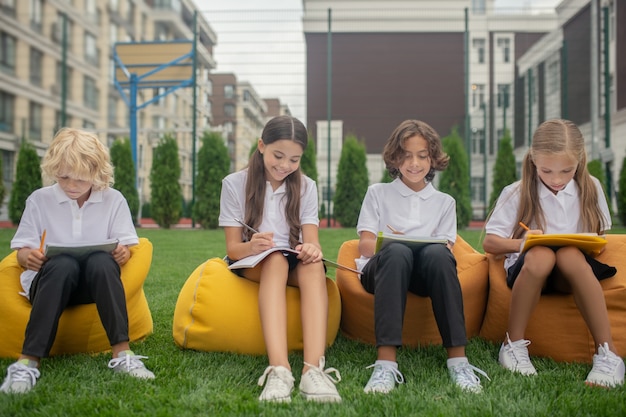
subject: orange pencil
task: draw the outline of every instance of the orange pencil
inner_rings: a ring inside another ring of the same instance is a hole
[[[529,227],[522,222],[520,220],[519,224],[521,227],[527,231],[531,230],[529,228]]]
[[[46,229],[44,229],[42,235],[40,245],[39,251],[43,253],[44,250],[44,246],[46,234]]]

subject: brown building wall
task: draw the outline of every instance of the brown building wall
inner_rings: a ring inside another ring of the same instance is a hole
[[[465,99],[464,94],[464,34],[459,33],[332,33],[332,120],[343,120],[344,134],[354,134],[360,139],[364,139],[368,153],[381,153],[383,146],[393,129],[403,120],[413,118],[422,120],[433,126],[442,137],[448,135],[454,125],[458,126],[459,132],[463,133]],[[316,121],[327,120],[327,35],[323,33],[307,33],[307,126],[314,138]]]
[[[565,71],[567,71],[566,100],[567,118],[577,124],[583,124],[589,122],[590,118],[590,73],[591,69],[590,60],[590,7],[586,6],[563,26],[563,37],[567,51],[567,59],[565,63]]]

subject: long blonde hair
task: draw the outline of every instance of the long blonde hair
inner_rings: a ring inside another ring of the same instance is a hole
[[[56,182],[57,176],[70,174],[78,179],[85,180],[92,182],[92,189],[96,191],[104,190],[114,184],[114,169],[110,161],[109,151],[95,134],[75,128],[62,128],[56,134],[46,152],[41,164],[42,174],[47,185]]]
[[[578,162],[577,168],[573,179],[579,187],[580,215],[580,221],[584,232],[603,232],[605,224],[603,214],[599,206],[597,189],[587,168],[587,158],[584,138],[579,128],[572,121],[560,119],[554,119],[543,122],[534,133],[531,146],[524,158],[522,166],[522,179],[520,183],[520,201],[516,226],[513,232],[513,238],[518,238],[522,236],[524,231],[518,222],[545,230],[545,215],[540,205],[538,190],[539,179],[533,157],[540,154],[545,155],[567,154]]]

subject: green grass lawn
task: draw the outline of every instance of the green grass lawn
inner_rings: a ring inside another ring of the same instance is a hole
[[[150,239],[154,245],[153,263],[145,287],[154,322],[154,333],[143,342],[131,345],[138,354],[150,356],[146,363],[157,376],[154,381],[141,381],[115,374],[106,367],[110,355],[76,355],[44,359],[41,367],[42,375],[34,391],[27,395],[0,395],[0,416],[219,416],[224,415],[265,416],[419,416],[561,416],[626,415],[625,388],[609,390],[586,387],[583,382],[591,366],[584,364],[565,364],[546,359],[533,359],[539,374],[534,377],[523,377],[507,372],[497,364],[498,346],[476,338],[470,340],[467,351],[471,362],[488,373],[492,381],[483,380],[484,391],[480,394],[461,393],[450,381],[445,366],[445,350],[440,346],[429,346],[417,349],[400,349],[398,362],[407,382],[387,396],[365,395],[362,390],[370,375],[366,367],[375,361],[375,347],[347,339],[341,333],[327,352],[327,366],[339,368],[343,379],[337,386],[344,402],[340,404],[309,404],[294,394],[292,404],[264,404],[257,401],[261,388],[255,384],[268,363],[266,357],[179,350],[172,338],[172,318],[179,291],[192,271],[208,258],[224,256],[224,239],[222,231],[139,229],[139,235]],[[356,237],[355,229],[322,229],[320,233],[325,255],[334,260],[342,242]],[[0,229],[0,256],[10,253],[9,244],[15,229]],[[480,250],[481,230],[459,233],[473,246]],[[301,371],[302,353],[294,352],[289,357],[296,376]],[[12,360],[0,358],[1,378]],[[329,269],[329,275],[334,276],[334,270]],[[623,228],[615,233],[626,233]]]

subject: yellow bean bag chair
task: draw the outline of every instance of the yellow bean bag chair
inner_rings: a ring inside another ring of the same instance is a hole
[[[25,330],[30,315],[31,305],[25,297],[19,294],[22,290],[20,282],[20,275],[23,270],[17,261],[16,250],[6,257],[0,263],[0,357],[16,358],[21,354]],[[100,320],[95,303],[68,307],[61,315],[57,335],[49,356],[65,354],[106,352],[110,350],[110,344]],[[129,337],[131,341],[141,340],[153,332],[153,323],[150,311],[143,289],[143,284],[148,274],[151,265],[153,248],[151,242],[141,237],[139,244],[131,247],[131,258],[121,269],[121,278],[125,287],[129,324]]]
[[[180,291],[175,309],[173,323],[173,336],[176,343],[180,348],[204,351],[219,351],[258,355],[266,354],[258,306],[258,283],[238,276],[229,270],[225,261],[218,258],[212,258],[197,267],[189,277]],[[288,347],[289,351],[302,350],[303,346],[299,288],[287,286],[286,290],[287,304],[287,313]],[[328,320],[326,340],[328,346],[332,345],[338,332],[341,310],[341,301],[335,281],[327,278],[328,306]]]
[[[576,362],[591,363],[597,348],[591,335],[575,303],[572,294],[543,294],[530,319],[524,338],[532,341],[528,348],[531,356],[549,357],[560,362]],[[596,258],[600,261],[616,267],[618,272],[614,277],[600,281],[605,297],[612,333],[616,348],[623,357],[626,353],[626,235],[609,235],[607,237],[608,242],[603,253]],[[482,338],[498,344],[502,343],[507,329],[511,296],[511,291],[506,284],[506,276],[502,258],[498,259],[488,253],[489,267],[489,295],[485,317],[480,332]]]
[[[458,235],[453,250],[457,263],[457,270],[463,295],[466,330],[468,338],[478,335],[486,307],[488,290],[488,265],[486,257],[475,250]],[[374,296],[364,289],[356,273],[338,269],[336,276],[342,302],[341,330],[347,337],[375,345],[374,320]],[[421,296],[408,292],[402,337],[404,346],[437,345],[443,343],[435,321],[430,298]],[[359,257],[358,240],[354,239],[343,243],[339,251],[338,263],[355,268],[355,259]]]

